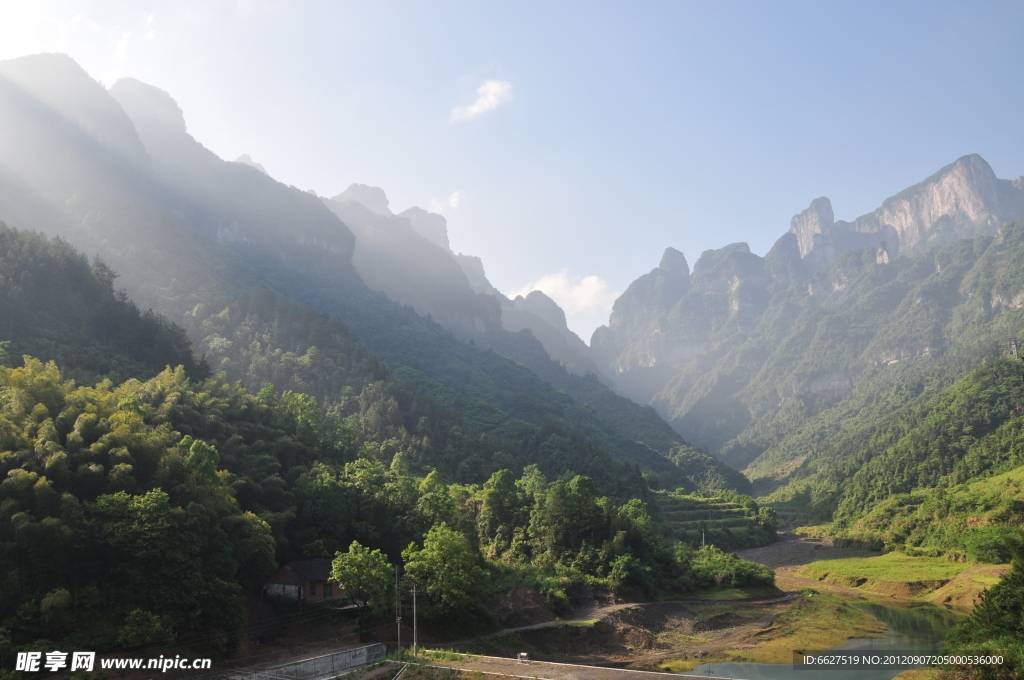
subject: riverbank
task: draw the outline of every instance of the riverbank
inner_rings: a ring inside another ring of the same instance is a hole
[[[523,651],[538,660],[644,670],[684,673],[710,663],[789,664],[794,650],[824,650],[855,640],[892,637],[897,631],[907,639],[938,640],[956,619],[952,611],[966,612],[977,596],[998,579],[999,568],[838,548],[822,540],[788,534],[775,544],[737,552],[740,557],[775,568],[778,589],[774,593],[728,589],[704,592],[687,600],[638,603],[618,603],[579,609],[571,621],[546,621],[454,645],[461,651],[506,658]],[[891,585],[927,581],[929,587],[915,593],[912,587]]]
[[[908,556],[897,552],[883,554],[837,548],[820,539],[786,535],[773,552],[763,548],[744,552],[740,557],[754,561],[762,560],[776,571],[776,586],[788,592],[811,588],[857,601],[864,599],[893,603],[906,603],[926,602],[964,614],[970,613],[986,590],[996,583],[1010,569],[1010,565],[992,565],[950,561],[943,557]]]

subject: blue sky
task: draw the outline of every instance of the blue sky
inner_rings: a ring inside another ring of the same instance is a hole
[[[454,250],[481,256],[492,283],[505,292],[524,290],[539,280],[570,312],[570,325],[585,338],[605,320],[613,295],[656,265],[665,246],[680,248],[692,264],[703,250],[742,240],[762,255],[788,227],[790,217],[819,195],[830,196],[838,219],[853,219],[965,153],[978,152],[1006,179],[1024,174],[1024,3],[774,3],[284,2],[253,0],[230,2],[0,2],[0,59],[43,51],[65,51],[106,86],[125,75],[166,89],[183,108],[191,134],[225,159],[247,153],[283,182],[333,196],[354,181],[383,187],[396,211],[415,205],[443,210]]]

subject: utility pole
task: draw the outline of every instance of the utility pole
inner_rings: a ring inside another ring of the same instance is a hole
[[[1019,360],[1018,351],[1018,341],[1016,338],[1012,338],[1009,342],[1012,349],[1015,360]]]
[[[396,603],[396,613],[397,635],[397,645],[399,656],[401,653],[401,619],[400,600],[399,577],[399,568],[396,564],[395,569]]]
[[[413,605],[414,623],[413,632],[414,636],[413,641],[413,656],[416,657],[417,653],[417,626],[416,601],[416,595],[419,592],[415,583],[411,591],[413,595]]]

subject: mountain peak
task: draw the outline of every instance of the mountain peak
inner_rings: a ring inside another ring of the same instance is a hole
[[[83,70],[79,64],[66,54],[46,53],[0,61],[0,76],[37,101],[75,126],[98,143],[127,160],[136,167],[149,168],[150,161],[132,121],[107,90]]]
[[[993,180],[997,179],[994,171],[985,159],[977,153],[971,153],[961,157],[945,169],[965,171],[976,173],[981,177],[988,180]]]
[[[535,289],[526,296],[517,296],[513,303],[515,309],[522,309],[533,313],[555,328],[561,330],[567,330],[567,323],[565,314],[555,301],[541,291]]]
[[[745,242],[737,242],[725,246],[719,249],[710,249],[703,251],[700,257],[695,264],[693,270],[694,274],[701,272],[707,272],[717,267],[720,263],[736,253],[751,255],[749,245]]]
[[[830,200],[826,197],[820,197],[813,200],[808,208],[796,215],[791,220],[790,232],[797,236],[797,242],[801,257],[805,257],[815,246],[815,235],[828,231],[834,225],[834,214]]]
[[[830,202],[824,196],[812,202],[810,207],[792,218],[790,230],[797,238],[800,256],[815,269],[823,268],[847,250],[876,246],[883,239],[889,246],[886,252],[894,256],[916,252],[958,239],[993,233],[1006,223],[1024,217],[1024,188],[1021,184],[999,179],[990,166],[980,155],[972,153],[959,158],[922,181],[886,199],[879,208],[850,222],[835,221]]]
[[[243,164],[254,168],[266,175],[268,174],[264,167],[261,164],[254,161],[249,154],[243,154],[237,158],[236,158],[234,162]]]
[[[663,256],[659,264],[659,269],[669,272],[689,274],[689,268],[688,263],[683,253],[669,246],[664,252]]]
[[[450,252],[450,245],[447,230],[447,221],[443,215],[429,212],[419,207],[413,206],[398,215],[409,220],[414,231],[430,241]]]
[[[343,202],[349,200],[354,200],[375,213],[389,216],[393,214],[389,207],[389,202],[383,189],[363,184],[353,183],[346,190],[331,199],[338,202]]]
[[[132,78],[121,78],[110,89],[110,93],[121,105],[133,120],[143,119],[167,131],[184,134],[187,130],[184,114],[176,102],[167,91]]]

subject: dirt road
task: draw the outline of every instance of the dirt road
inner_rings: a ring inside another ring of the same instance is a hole
[[[489,639],[513,633],[563,625],[576,622],[591,621],[604,618],[613,612],[628,608],[644,608],[649,606],[680,605],[706,605],[715,601],[706,599],[678,599],[644,603],[631,602],[606,605],[575,610],[568,618],[522,626],[505,628],[486,635],[454,642],[453,645],[462,645],[470,643],[475,640]],[[771,605],[786,602],[797,598],[799,593],[787,593],[779,597],[763,598],[748,598],[728,600],[729,604]]]

